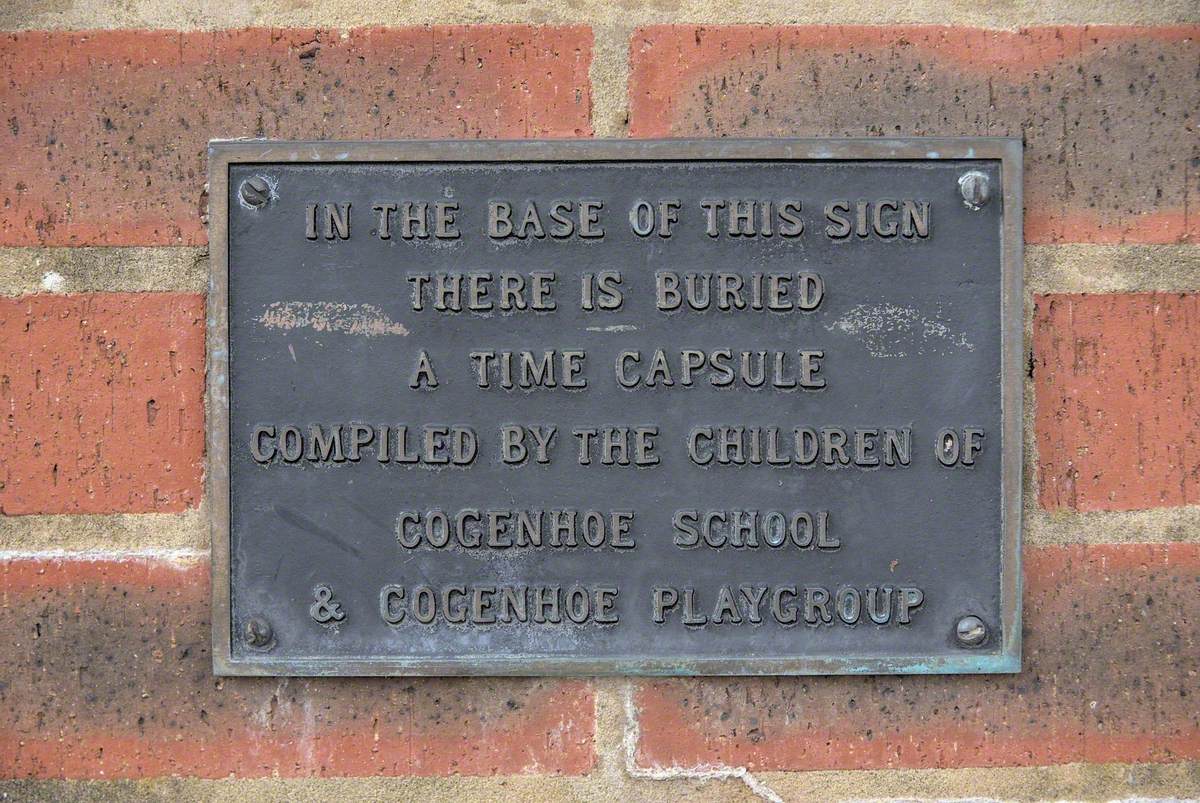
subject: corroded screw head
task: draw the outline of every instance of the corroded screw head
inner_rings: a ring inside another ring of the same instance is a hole
[[[271,626],[262,617],[253,617],[245,621],[244,628],[244,637],[247,644],[252,647],[261,648],[268,646],[271,642],[273,638],[273,632]]]
[[[955,636],[960,645],[967,646],[978,646],[987,638],[987,627],[979,617],[973,615],[969,615],[962,618],[957,622]]]
[[[991,197],[990,181],[987,175],[977,170],[965,172],[958,180],[960,192],[967,207],[973,210],[978,210],[988,203]]]
[[[240,199],[251,207],[258,208],[263,207],[270,199],[270,186],[263,176],[254,176],[242,182],[239,191]]]

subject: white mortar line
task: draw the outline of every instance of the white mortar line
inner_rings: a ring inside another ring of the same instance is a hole
[[[973,3],[962,0],[926,0],[900,4],[879,0],[863,0],[857,4],[797,3],[792,0],[725,0],[718,4],[703,0],[680,0],[674,3],[614,3],[609,0],[581,0],[575,3],[541,0],[516,3],[499,0],[433,0],[423,3],[348,3],[302,4],[272,0],[253,3],[193,4],[189,7],[169,0],[147,0],[137,3],[97,0],[64,4],[58,0],[28,0],[9,8],[0,3],[0,27],[6,30],[129,29],[213,30],[222,28],[315,26],[337,31],[366,26],[396,26],[458,24],[608,25],[829,24],[897,25],[902,24],[938,24],[1014,30],[1033,25],[1157,25],[1191,23],[1200,18],[1193,0],[1160,0],[1150,3],[1122,0],[1103,2]]]
[[[689,779],[706,780],[740,780],[757,796],[772,803],[783,803],[782,797],[765,784],[760,781],[745,767],[732,767],[724,765],[697,765],[689,767],[674,766],[670,767],[647,768],[639,767],[636,760],[637,745],[640,739],[640,726],[633,697],[634,681],[628,681],[624,688],[625,725],[623,742],[625,757],[626,771],[633,778],[656,780]]]
[[[70,560],[95,562],[108,561],[150,560],[182,564],[199,562],[208,558],[209,551],[183,548],[167,549],[150,549],[122,550],[90,549],[75,550],[59,549],[37,550],[0,550],[0,561],[27,560]]]
[[[19,296],[37,293],[138,292],[172,292],[205,293],[207,285],[207,251],[202,247],[161,245],[157,246],[0,246],[0,296]],[[1025,246],[1026,301],[1038,293],[1200,292],[1200,243],[1162,244],[1096,244],[1064,243]],[[592,62],[593,124],[596,137],[622,137],[626,135],[628,49],[624,43],[619,46],[610,30],[596,30],[596,54]]]
[[[591,121],[594,137],[620,138],[628,136],[629,106],[630,47],[634,31],[634,25],[619,21],[618,22],[593,25],[593,44],[589,74],[591,105]]]

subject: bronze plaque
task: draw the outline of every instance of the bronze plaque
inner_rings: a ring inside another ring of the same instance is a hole
[[[1021,439],[1021,147],[1016,139],[332,143],[218,142],[211,144],[210,435],[215,667],[218,674],[727,674],[1011,672],[1019,670],[1019,543]]]

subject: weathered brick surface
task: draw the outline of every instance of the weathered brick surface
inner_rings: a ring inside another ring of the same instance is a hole
[[[641,735],[636,760],[644,766],[734,765],[760,770],[787,770],[1034,765],[1079,762],[1168,762],[1200,758],[1200,600],[1200,544],[1032,548],[1025,551],[1025,660],[1020,675],[667,680],[644,683],[636,697]]]
[[[1033,347],[1040,504],[1046,509],[1119,510],[1200,503],[1200,397],[1200,294],[1145,294],[1035,296]]]
[[[5,414],[0,430],[0,514],[85,513],[179,511],[197,504],[201,495],[204,431],[204,301],[200,295],[164,293],[100,293],[64,296],[40,295],[0,299],[0,400]]]
[[[176,775],[214,777],[423,775],[587,772],[593,765],[594,704],[590,687],[583,681],[495,679],[329,679],[215,678],[211,673],[208,564],[177,565],[144,561],[17,561],[0,563],[0,622],[9,646],[0,651],[0,777],[55,778],[128,778]]]
[[[654,26],[636,30],[631,47],[631,132],[636,136],[824,136],[1019,135],[1026,139],[1025,231],[1028,242],[1180,242],[1196,240],[1200,219],[1189,199],[1200,193],[1200,140],[1196,129],[1200,95],[1200,26],[1154,27],[1048,27],[1011,32],[937,26]]]
[[[309,29],[256,29],[218,32],[120,31],[9,34],[0,39],[0,151],[0,245],[107,245],[196,244],[206,240],[200,217],[206,173],[205,143],[212,138],[340,139],[526,137],[589,136],[591,33],[587,28],[480,25],[351,30],[347,33]]]

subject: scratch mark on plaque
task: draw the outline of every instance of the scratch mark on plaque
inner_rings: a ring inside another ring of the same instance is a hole
[[[625,324],[619,324],[602,327],[595,326],[591,327],[586,327],[585,331],[594,332],[629,332],[638,330],[637,325]]]
[[[293,363],[296,363],[297,361],[296,355],[292,344],[290,342],[287,347]]]
[[[340,550],[361,559],[362,555],[359,549],[338,535],[314,522],[303,515],[279,506],[275,505],[272,510],[284,521],[292,526],[319,537]]]
[[[290,301],[267,304],[258,322],[267,329],[289,330],[307,328],[319,332],[333,332],[371,337],[385,335],[406,335],[410,333],[404,325],[393,321],[378,307],[368,304],[344,304],[340,303]]]
[[[965,332],[955,332],[943,321],[926,315],[916,309],[892,304],[857,304],[826,328],[830,331],[837,331],[857,338],[864,344],[872,356],[882,358],[903,357],[931,353],[944,355],[962,351],[974,351],[975,345],[968,340]]]
[[[367,505],[350,500],[348,503],[352,509],[382,532],[391,535],[395,533],[395,527],[384,518],[375,514],[375,512]]]

